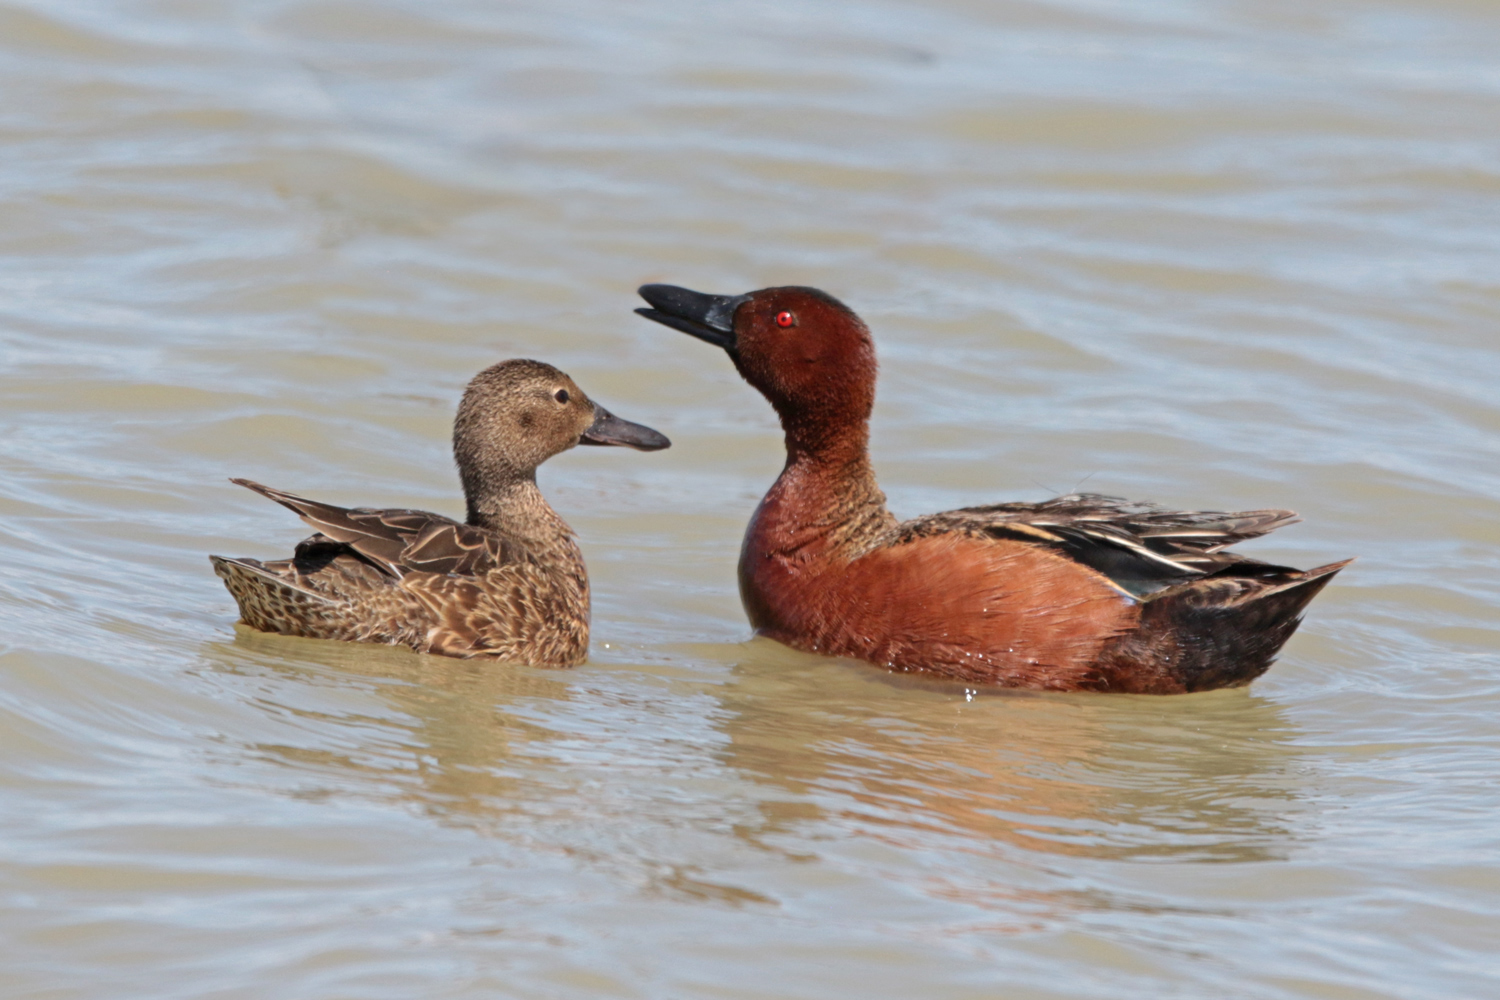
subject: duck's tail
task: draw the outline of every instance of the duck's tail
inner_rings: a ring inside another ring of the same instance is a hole
[[[1304,571],[1285,572],[1272,577],[1208,577],[1169,591],[1144,603],[1138,628],[1111,641],[1100,656],[1100,667],[1108,690],[1158,693],[1200,691],[1247,684],[1265,672],[1300,623],[1304,609],[1338,572],[1355,560],[1350,559]]]
[[[346,603],[298,584],[291,563],[268,565],[253,559],[210,555],[210,562],[239,606],[243,623],[259,630],[296,635],[309,635],[309,623],[326,619]]]

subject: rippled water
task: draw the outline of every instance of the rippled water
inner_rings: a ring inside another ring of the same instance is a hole
[[[951,998],[1474,998],[1500,996],[1500,558],[1500,7],[1479,0],[850,2],[846,3],[0,1],[0,887],[6,998],[892,997]],[[1172,698],[963,694],[749,640],[733,583],[739,531],[781,461],[771,412],[713,349],[632,316],[634,286],[654,279],[730,293],[779,282],[827,287],[870,320],[885,364],[874,429],[877,464],[898,515],[1084,487],[1194,507],[1294,506],[1307,520],[1251,550],[1304,565],[1362,556],[1321,598],[1278,665],[1250,689]],[[283,555],[303,530],[285,511],[225,482],[236,474],[336,502],[462,510],[446,442],[458,390],[478,368],[516,354],[554,361],[617,413],[664,429],[676,447],[657,456],[581,449],[547,466],[542,486],[580,533],[596,587],[593,661],[569,672],[490,666],[243,632],[205,554]]]

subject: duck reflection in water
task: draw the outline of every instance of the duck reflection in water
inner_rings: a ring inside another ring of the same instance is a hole
[[[274,718],[287,720],[294,729],[281,739],[242,746],[249,756],[291,768],[298,797],[343,796],[409,805],[450,825],[490,829],[502,818],[538,797],[516,764],[556,734],[527,718],[526,706],[564,703],[572,699],[572,687],[551,670],[497,669],[489,662],[415,654],[405,649],[290,639],[242,629],[230,643],[209,643],[204,650],[215,672],[236,677],[272,676],[276,683],[261,689],[253,702]]]
[[[578,444],[621,445],[648,452],[669,447],[668,439],[650,428],[619,419],[589,399],[567,374],[541,362],[514,359],[487,368],[469,383],[458,410],[452,442],[469,511],[465,524],[422,510],[345,508],[306,499],[239,478],[235,482],[288,507],[318,532],[297,545],[294,558],[270,562],[210,556],[213,566],[239,604],[243,623],[257,630],[316,638],[405,645],[420,651],[459,657],[483,657],[555,667],[582,663],[588,653],[590,596],[585,565],[571,529],[546,502],[536,484],[536,469],[544,461]]]
[[[1036,853],[1107,859],[1169,858],[1184,861],[1255,861],[1281,857],[1294,840],[1304,752],[1295,745],[1296,728],[1274,702],[1239,689],[1187,699],[1061,697],[1056,694],[988,691],[862,670],[847,662],[810,661],[756,638],[743,648],[734,683],[719,689],[730,743],[725,757],[738,771],[786,793],[761,805],[766,821],[756,837],[788,833],[853,832],[896,847],[990,854],[998,843]],[[975,885],[959,863],[952,876],[956,887]]]
[[[836,876],[898,880],[919,893],[980,907],[981,921],[1007,932],[1082,911],[1161,906],[1126,889],[1083,893],[1029,887],[1028,868],[1060,877],[1081,861],[1255,862],[1282,857],[1296,848],[1307,781],[1297,731],[1275,703],[1240,689],[1175,700],[993,692],[975,695],[795,653],[768,641],[673,648],[670,659],[695,664],[712,684],[681,676],[644,682],[636,669],[568,674],[417,655],[405,650],[290,640],[244,631],[204,649],[212,668],[236,688],[249,687],[272,729],[262,741],[232,748],[236,765],[256,760],[273,768],[240,772],[266,790],[306,799],[373,801],[493,840],[504,863],[534,867],[538,850],[568,870],[605,875],[624,894],[738,905],[774,904],[807,878],[807,863]]]
[[[624,883],[630,894],[735,905],[766,903],[768,897],[705,871],[700,858],[682,856],[677,832],[663,837],[662,824],[675,828],[700,824],[709,837],[719,836],[727,808],[753,813],[750,803],[725,801],[720,733],[704,725],[700,741],[686,739],[688,726],[720,715],[697,684],[665,696],[657,684],[611,690],[595,676],[516,667],[499,671],[486,662],[414,654],[410,650],[284,638],[241,629],[231,642],[206,643],[203,650],[209,669],[237,688],[253,685],[255,696],[245,699],[281,729],[278,737],[231,748],[235,766],[248,760],[276,765],[252,778],[266,792],[307,799],[372,801],[429,817],[439,826],[469,830],[503,845],[499,854],[533,867],[536,851],[568,867],[606,873]],[[713,786],[703,799],[694,798],[683,773],[706,773]],[[748,853],[788,853],[744,838],[736,842]],[[663,726],[663,717],[682,721],[678,726]]]

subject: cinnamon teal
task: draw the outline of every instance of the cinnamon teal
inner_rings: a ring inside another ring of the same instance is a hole
[[[1264,672],[1296,628],[1306,605],[1348,561],[1302,571],[1230,553],[1225,548],[1297,520],[1291,511],[1181,512],[1106,496],[1075,494],[1037,503],[1007,503],[962,509],[899,523],[888,510],[870,464],[867,439],[878,368],[867,326],[844,304],[816,288],[782,287],[723,297],[655,283],[639,290],[650,306],[637,313],[724,349],[743,378],[769,399],[785,431],[786,466],[751,518],[743,543],[738,569],[742,601],[756,632],[803,651],[857,658],[898,671],[920,672],[972,683],[1039,689],[1174,693],[1246,684]]]
[[[649,452],[669,447],[668,439],[652,429],[619,419],[593,402],[564,372],[534,360],[508,360],[484,370],[469,383],[458,409],[452,442],[468,507],[465,524],[424,510],[345,508],[302,498],[243,479],[231,480],[290,508],[318,532],[297,545],[293,558],[273,561],[210,556],[213,566],[239,604],[243,623],[258,630],[318,638],[406,645],[423,652],[460,657],[484,657],[549,666],[575,666],[587,657],[591,598],[586,569],[572,530],[544,499],[535,480],[537,466],[576,444],[621,445]]]

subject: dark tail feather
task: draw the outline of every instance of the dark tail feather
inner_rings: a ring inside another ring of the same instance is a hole
[[[1308,604],[1351,559],[1296,573],[1291,579],[1273,582],[1230,596],[1223,591],[1227,581],[1210,578],[1143,605],[1139,628],[1111,642],[1101,654],[1101,670],[1107,690],[1163,693],[1206,690],[1247,684],[1265,672],[1301,622],[1301,616]],[[1242,578],[1233,582],[1243,585],[1250,582]]]
[[[1298,608],[1298,612],[1318,594],[1337,573],[1356,560],[1352,558],[1311,569],[1300,573],[1298,578],[1272,588],[1250,600],[1260,600],[1273,595],[1292,593],[1302,595]]]

